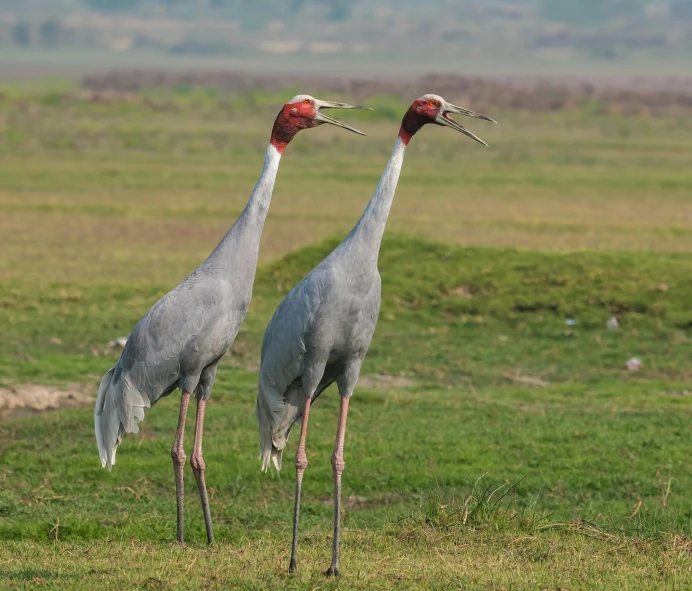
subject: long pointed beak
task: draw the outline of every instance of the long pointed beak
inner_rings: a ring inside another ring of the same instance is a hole
[[[497,122],[492,118],[479,114],[467,109],[446,102],[436,119],[436,122],[441,125],[450,127],[460,132],[474,140],[488,147],[488,144],[477,136],[449,117],[448,113],[458,113],[470,117],[485,120],[496,124]]]
[[[315,100],[315,103],[318,109],[325,108],[334,108],[353,109],[370,110],[374,109],[365,106],[355,105],[344,103],[331,101],[319,100]]]
[[[365,136],[366,134],[352,127],[345,124],[322,113],[319,110],[315,113],[314,120],[318,121],[322,123],[326,123],[340,127],[355,133],[361,135]],[[363,109],[367,107],[361,107],[348,105],[341,108],[358,108]],[[340,103],[335,103],[334,106],[335,106]]]
[[[450,103],[445,103],[444,110],[454,113],[463,114],[463,115],[488,121],[497,124],[497,121],[491,118],[484,115],[479,114],[472,111],[459,106],[454,105]]]

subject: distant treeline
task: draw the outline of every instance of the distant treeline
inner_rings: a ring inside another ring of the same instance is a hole
[[[307,75],[265,76],[227,70],[183,72],[138,70],[134,71],[115,71],[102,74],[91,74],[84,77],[83,86],[90,91],[81,97],[94,102],[118,102],[123,100],[135,103],[150,100],[150,91],[160,89],[159,97],[193,93],[206,88],[211,96],[223,102],[232,94],[245,93],[254,95],[252,103],[260,103],[267,98],[275,97],[284,88],[298,86],[329,94],[347,96],[375,107],[377,116],[395,120],[400,117],[401,110],[411,99],[433,88],[450,100],[471,105],[480,112],[502,109],[516,109],[529,112],[543,112],[577,110],[598,114],[664,115],[692,113],[692,77],[637,77],[617,83],[600,79],[538,78],[487,78],[444,75],[428,75],[414,80],[329,78]]]
[[[0,0],[0,10],[16,13],[45,12],[54,16],[84,9],[105,13],[130,14],[143,17],[162,17],[189,19],[211,17],[232,19],[249,28],[261,26],[273,20],[289,21],[306,17],[317,20],[346,21],[363,14],[386,10],[417,16],[438,11],[445,14],[446,18],[461,18],[471,10],[477,11],[480,4],[484,9],[496,13],[504,7],[518,7],[550,21],[579,25],[602,24],[612,18],[630,15],[642,15],[648,12],[664,11],[677,18],[692,18],[692,0],[486,0],[481,3],[476,0],[426,0],[422,2],[407,0],[199,0],[192,2],[185,0]]]
[[[665,11],[674,17],[683,18],[692,18],[692,0],[666,0],[662,2],[655,2],[647,0],[540,0],[540,14],[548,20],[579,25],[593,25],[605,22],[612,18],[630,15],[644,15],[648,12]]]
[[[543,57],[580,55],[598,59],[630,58],[634,52],[665,51],[666,57],[692,55],[692,0],[261,0],[35,0],[0,0],[0,45],[31,48],[94,47],[118,51],[146,49],[172,53],[243,56],[249,53],[336,53],[405,55],[420,47],[429,52],[458,57],[472,55],[511,56],[539,51]]]

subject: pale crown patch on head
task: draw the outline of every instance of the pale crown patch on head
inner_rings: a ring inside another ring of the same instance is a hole
[[[289,101],[287,101],[291,104],[305,101],[306,100],[314,101],[315,100],[312,96],[305,94],[300,94],[302,95],[297,95],[294,97]]]
[[[435,100],[441,103],[442,104],[444,104],[444,100],[441,96],[432,94],[426,94],[421,97],[417,100],[424,101]]]

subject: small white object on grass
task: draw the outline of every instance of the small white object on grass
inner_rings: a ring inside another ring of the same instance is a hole
[[[616,317],[612,316],[607,322],[606,325],[609,330],[615,330],[619,328],[619,323]]]
[[[642,368],[642,364],[640,360],[636,357],[632,357],[627,361],[626,366],[629,371],[637,371]]]
[[[127,342],[128,338],[129,337],[120,337],[113,341],[111,341],[107,344],[111,347],[120,346],[118,347],[124,348]]]

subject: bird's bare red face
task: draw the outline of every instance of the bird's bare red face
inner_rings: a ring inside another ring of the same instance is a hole
[[[475,140],[487,146],[485,142],[450,117],[450,112],[496,123],[493,119],[448,102],[438,95],[427,94],[414,101],[404,116],[399,133],[399,137],[406,146],[414,134],[423,126],[430,123],[454,129]]]
[[[318,126],[319,122],[315,118],[318,109],[313,98],[304,98],[298,101],[286,103],[276,118],[272,132],[271,139],[271,144],[281,153],[297,133],[302,130]]]
[[[337,108],[346,109],[369,109],[366,107],[339,102],[317,99],[309,95],[297,95],[282,107],[275,121],[271,137],[271,143],[280,154],[299,131],[316,127],[325,123],[339,127],[358,134],[365,135],[360,131],[322,113],[321,109]]]
[[[443,101],[434,96],[424,96],[414,101],[403,118],[399,136],[406,145],[411,138],[424,124],[435,123],[437,118],[440,114],[443,107]],[[446,116],[445,112],[442,116]]]
[[[317,108],[314,99],[306,98],[294,103],[287,103],[284,108],[290,107],[289,111],[290,117],[301,118],[308,118],[313,121]]]
[[[442,102],[434,98],[425,99],[423,98],[415,100],[410,109],[414,110],[419,117],[429,119],[432,123],[439,114],[442,107]]]

